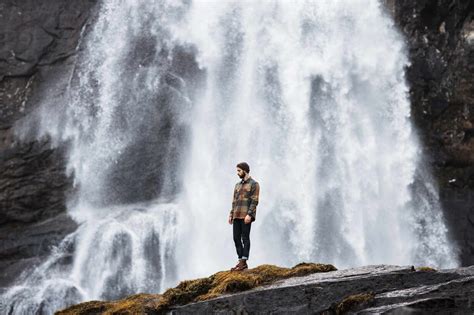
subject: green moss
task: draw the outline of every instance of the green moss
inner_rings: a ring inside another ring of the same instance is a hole
[[[176,287],[168,289],[162,295],[144,294],[140,294],[134,295],[122,300],[107,302],[94,301],[81,303],[56,313],[63,315],[70,315],[98,313],[109,314],[126,314],[165,313],[167,309],[173,306],[186,304],[192,302],[208,300],[224,294],[244,291],[282,279],[307,275],[316,272],[325,272],[337,270],[333,265],[327,264],[307,263],[303,262],[298,264],[291,268],[286,268],[268,264],[261,265],[255,268],[237,272],[235,271],[224,271],[218,272],[206,278],[201,278],[181,281]]]
[[[165,291],[163,295],[163,300],[161,304],[174,305],[184,304],[194,300],[194,299],[203,294],[206,294],[212,287],[214,280],[215,274],[207,278],[202,278],[191,280],[185,280],[180,282],[175,288],[171,288]]]
[[[110,308],[110,303],[106,302],[98,301],[89,301],[72,306],[64,310],[56,312],[55,314],[58,315],[63,315],[76,314],[78,315],[96,313],[103,313],[109,306]]]
[[[375,293],[371,292],[367,292],[369,293],[364,293],[356,294],[348,296],[341,301],[336,307],[335,310],[337,315],[344,314],[362,305],[368,305],[374,302]]]
[[[158,304],[157,302],[161,299],[161,295],[155,294],[146,294],[142,293],[133,295],[121,300],[111,301],[92,301],[81,303],[55,313],[57,315],[75,315],[98,314],[102,314],[106,315],[111,314],[144,314],[149,313],[150,310],[154,310]]]
[[[224,271],[219,272],[207,278],[192,280],[186,280],[184,285],[181,281],[177,288],[183,284],[182,290],[169,289],[162,295],[170,301],[169,306],[189,303],[191,302],[202,301],[214,298],[224,294],[239,292],[251,289],[262,285],[271,283],[277,280],[292,277],[302,276],[316,272],[325,272],[337,270],[333,265],[310,263],[301,263],[291,268],[279,267],[275,265],[265,264],[252,269],[248,269],[240,272]],[[205,280],[205,286],[200,284]],[[193,282],[200,283],[196,285],[192,285]]]
[[[417,266],[416,271],[431,272],[436,272],[437,270],[431,267],[427,266],[420,266],[422,267],[418,267]]]

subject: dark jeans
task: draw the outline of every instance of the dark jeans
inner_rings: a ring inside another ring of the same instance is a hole
[[[250,241],[250,237],[249,237],[251,226],[251,222],[247,224],[243,221],[245,219],[235,218],[233,220],[233,237],[236,248],[237,254],[239,259],[249,259]]]

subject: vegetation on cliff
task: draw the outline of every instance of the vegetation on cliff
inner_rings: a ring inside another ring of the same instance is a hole
[[[167,289],[163,294],[147,294],[143,293],[134,295],[121,300],[111,301],[91,301],[78,304],[57,312],[56,315],[103,314],[161,314],[166,312],[166,310],[173,306],[212,299],[224,294],[234,293],[251,289],[260,286],[273,283],[278,280],[294,277],[304,276],[316,272],[326,272],[338,270],[331,264],[308,263],[302,262],[291,268],[279,267],[275,265],[267,264],[261,265],[257,267],[238,272],[234,271],[220,271],[208,277],[181,281],[176,287]]]

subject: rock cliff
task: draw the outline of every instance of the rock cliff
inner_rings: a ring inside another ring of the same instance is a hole
[[[8,0],[0,2],[0,213],[0,288],[6,286],[24,269],[40,262],[50,251],[52,245],[57,245],[62,238],[76,228],[75,222],[66,215],[65,208],[67,194],[71,187],[71,178],[65,174],[65,148],[51,148],[48,138],[37,141],[32,138],[20,143],[13,137],[12,130],[14,123],[35,109],[41,98],[54,98],[65,86],[62,80],[70,74],[74,66],[74,59],[81,36],[85,31],[92,15],[95,1],[85,0],[74,1],[60,0],[35,1],[31,0]]]
[[[440,197],[449,229],[455,240],[460,246],[461,252],[460,260],[464,266],[474,264],[474,109],[474,5],[473,1],[449,0],[425,1],[392,0],[386,1],[400,30],[405,37],[411,64],[405,72],[410,88],[413,121],[419,131],[425,157],[435,176],[440,189]]]
[[[245,314],[406,314],[466,314],[474,312],[474,267],[440,270],[436,270],[426,267],[379,265],[373,265],[343,270],[325,269],[314,269],[297,276],[276,280],[262,285],[248,285],[249,281],[259,274],[269,274],[269,270],[280,268],[269,265],[262,265],[255,268],[240,272],[223,271],[206,278],[183,282],[175,288],[167,290],[163,295],[143,294],[135,295],[123,300],[108,302],[92,301],[79,304],[55,313],[59,315],[95,314],[99,312],[110,312],[116,314]],[[228,286],[219,296],[207,295],[213,289],[202,284],[210,282],[217,277]],[[174,303],[163,303],[172,294]],[[195,300],[190,303],[183,303],[191,298]],[[290,270],[301,268],[297,265]]]

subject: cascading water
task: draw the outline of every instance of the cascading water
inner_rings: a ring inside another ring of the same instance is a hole
[[[401,39],[379,3],[370,0],[297,2],[237,1],[169,1],[104,0],[92,31],[86,36],[65,98],[56,104],[44,103],[38,113],[16,128],[19,138],[33,133],[50,136],[54,144],[69,144],[69,170],[74,176],[75,192],[68,205],[68,211],[80,225],[77,231],[67,237],[44,264],[20,277],[15,285],[1,297],[12,313],[47,313],[84,300],[117,298],[137,292],[159,293],[181,280],[205,276],[233,265],[236,259],[231,226],[227,224],[237,161],[249,161],[252,176],[261,184],[260,202],[251,234],[250,266],[267,263],[290,266],[302,261],[332,263],[339,268],[376,263],[401,264],[425,264],[445,267],[458,265],[454,245],[450,244],[433,182],[423,166],[416,134],[410,122],[410,110],[403,68],[408,64]],[[38,130],[29,128],[34,120],[40,123]]]

